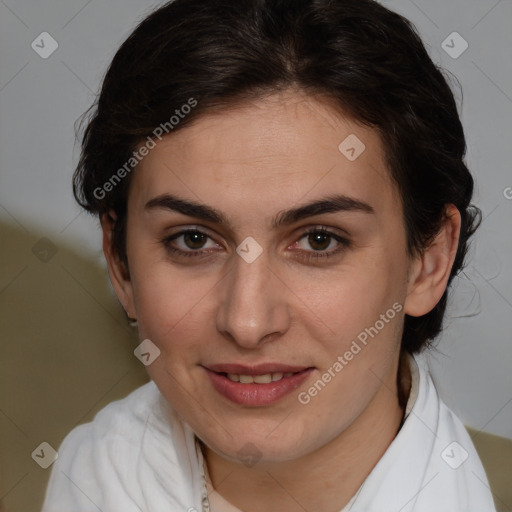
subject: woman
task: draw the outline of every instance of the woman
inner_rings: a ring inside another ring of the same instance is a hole
[[[128,317],[137,323],[141,344],[136,351],[153,381],[100,412],[92,423],[75,428],[60,447],[43,511],[288,511],[494,511],[484,470],[463,425],[439,398],[420,353],[440,331],[450,280],[461,269],[469,237],[477,226],[478,211],[470,205],[474,181],[464,163],[465,139],[451,90],[408,21],[371,0],[242,0],[238,1],[176,0],[163,6],[141,23],[115,55],[84,136],[81,158],[75,176],[75,195],[82,206],[100,218],[111,281]]]

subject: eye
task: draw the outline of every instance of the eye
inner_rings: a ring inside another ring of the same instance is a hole
[[[309,259],[334,256],[342,251],[350,245],[350,241],[345,238],[324,228],[313,228],[302,235],[302,237],[293,245],[306,253],[305,258]]]
[[[340,253],[351,244],[349,240],[337,234],[322,227],[311,229],[305,233],[291,246],[293,250],[298,249],[299,257],[309,260],[314,259],[332,257]],[[162,242],[168,252],[177,257],[194,257],[199,258],[207,256],[213,252],[215,252],[221,247],[208,234],[197,229],[187,229],[174,234],[163,239]]]
[[[187,229],[165,238],[162,242],[168,251],[181,256],[201,256],[208,252],[212,252],[211,249],[215,249],[220,246],[212,240],[210,236],[203,232],[196,229]]]

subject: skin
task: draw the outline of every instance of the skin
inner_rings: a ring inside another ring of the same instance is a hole
[[[204,116],[162,140],[139,165],[133,176],[128,199],[127,248],[129,275],[112,248],[112,218],[103,216],[104,249],[115,291],[129,316],[138,319],[140,339],[150,338],[162,353],[147,369],[165,398],[205,444],[204,451],[213,486],[229,501],[246,512],[313,510],[320,512],[340,510],[354,494],[395,437],[403,414],[397,398],[397,377],[404,313],[419,317],[432,309],[444,292],[457,247],[461,218],[455,207],[448,205],[444,225],[429,249],[414,257],[408,256],[401,200],[386,168],[382,143],[376,131],[352,121],[326,100],[290,90]],[[316,368],[303,386],[275,403],[264,407],[244,407],[230,402],[214,390],[202,366],[217,363],[256,364],[269,361]],[[396,302],[404,307],[306,406],[297,401],[298,392],[307,390],[349,347],[358,334],[378,320]],[[341,211],[315,215],[289,225],[271,226],[276,214],[337,193],[369,204],[374,211]],[[144,208],[148,201],[165,193],[213,207],[225,216],[230,225],[206,221],[163,208]],[[183,236],[167,243],[185,251],[203,251],[202,257],[181,257],[167,250],[164,239],[187,228],[197,228],[209,236],[198,241]],[[356,134],[367,148],[355,161],[349,161],[337,147],[350,134]],[[235,253],[238,245],[251,235],[264,251],[250,264]],[[349,240],[347,247],[328,237],[312,243],[305,231],[322,227]],[[259,460],[251,467],[242,463],[239,451],[253,450]],[[338,253],[318,258],[310,255],[342,248]]]

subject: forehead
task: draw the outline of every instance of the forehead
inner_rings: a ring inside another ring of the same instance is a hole
[[[137,166],[130,191],[130,201],[135,208],[142,208],[147,201],[158,195],[172,192],[193,200],[199,200],[225,210],[231,203],[244,204],[247,209],[276,209],[276,203],[281,207],[335,192],[344,194],[372,204],[377,209],[396,208],[397,192],[386,167],[384,148],[376,130],[360,124],[343,114],[328,101],[321,98],[308,96],[294,91],[287,91],[202,116],[188,126],[163,138]]]

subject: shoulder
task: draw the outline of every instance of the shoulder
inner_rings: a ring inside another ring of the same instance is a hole
[[[111,403],[99,411],[92,422],[75,427],[65,438],[59,451],[59,459],[62,452],[64,458],[70,455],[84,453],[90,454],[90,448],[99,447],[104,451],[112,451],[117,445],[122,444],[127,448],[136,448],[135,442],[142,437],[149,417],[161,403],[161,396],[154,382],[149,382],[134,391],[124,398]],[[84,446],[89,448],[86,453]]]
[[[444,402],[437,391],[433,380],[428,369],[428,363],[420,358],[416,358],[420,371],[421,386],[426,392],[427,398],[424,410],[418,409],[419,420],[431,419],[432,437],[432,448],[425,474],[423,485],[429,484],[428,492],[424,492],[419,495],[416,505],[419,511],[423,510],[422,505],[427,511],[428,495],[445,496],[443,505],[439,510],[452,510],[456,503],[457,510],[468,512],[483,511],[490,512],[495,510],[486,474],[476,450],[466,428],[460,419]],[[432,414],[427,411],[431,407]]]
[[[399,510],[403,512],[495,512],[494,505],[485,474],[475,449],[461,421],[445,404],[439,396],[429,371],[428,361],[424,357],[414,356],[410,361],[412,383],[406,410],[406,417],[401,429],[382,457],[367,478],[352,510],[378,512]]]
[[[111,403],[98,412],[93,421],[76,427],[65,437],[58,450],[58,458],[53,466],[43,512],[52,512],[71,505],[81,511],[96,510],[100,503],[104,503],[104,489],[129,488],[136,480],[137,461],[148,420],[154,411],[160,409],[162,397],[155,384],[151,382],[137,389],[125,398]],[[133,494],[137,492],[137,485],[127,491]]]

